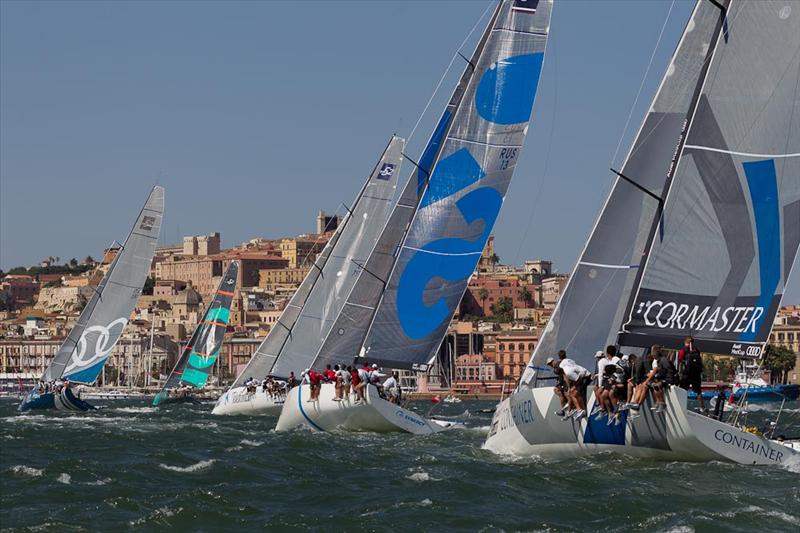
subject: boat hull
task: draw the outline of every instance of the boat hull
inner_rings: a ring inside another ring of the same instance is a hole
[[[34,410],[43,410],[52,409],[70,411],[89,411],[97,409],[94,406],[79,398],[68,388],[64,388],[60,393],[50,392],[42,394],[35,390],[31,391],[23,400],[18,407],[18,411],[23,412]]]
[[[686,406],[686,391],[677,387],[671,387],[667,394],[667,407],[664,413],[655,413],[650,410],[650,399],[641,409],[642,416],[632,419],[623,411],[620,425],[608,425],[605,416],[600,420],[590,417],[579,420],[565,420],[554,413],[560,409],[560,403],[552,388],[520,389],[500,404],[494,416],[484,448],[495,453],[556,459],[594,454],[608,451],[635,456],[667,460],[698,461],[718,460],[744,464],[781,464],[800,454],[789,447],[688,410]],[[594,398],[591,392],[588,399],[589,410],[594,405]]]
[[[310,402],[310,388],[304,384],[291,390],[283,407],[276,427],[276,431],[285,431],[300,427],[306,427],[319,431],[341,430],[375,432],[405,432],[413,434],[431,434],[455,427],[456,423],[429,419],[380,398],[374,386],[366,387],[366,403],[356,404],[354,395],[350,395],[339,401],[334,401],[335,387],[331,382],[322,385],[319,401]]]
[[[255,393],[247,393],[246,387],[236,387],[225,392],[217,401],[212,411],[213,415],[279,415],[286,399],[273,397],[263,391],[259,388]]]

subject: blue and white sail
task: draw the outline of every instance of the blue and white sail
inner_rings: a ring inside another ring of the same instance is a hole
[[[164,187],[156,186],[152,190],[133,227],[111,263],[109,269],[45,372],[42,379],[46,382],[54,380],[68,380],[74,383],[93,384],[96,380],[124,329],[139,297],[151,266],[160,231],[164,208]],[[19,408],[24,409],[27,398]]]
[[[388,367],[423,369],[437,350],[495,222],[522,149],[528,128],[544,58],[552,6],[551,0],[532,1],[508,0],[500,2],[469,68],[474,69],[448,127],[414,217],[398,252],[394,267],[364,343],[362,355]]]

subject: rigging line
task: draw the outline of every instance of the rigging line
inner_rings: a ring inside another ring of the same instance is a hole
[[[407,139],[406,144],[410,146],[410,144],[415,132],[423,118],[427,112],[432,102],[442,85],[456,58],[460,55],[460,51],[475,31],[479,26],[481,22],[494,4],[494,0],[491,0],[475,24],[459,46],[456,51],[452,56],[448,64],[438,82],[433,92],[428,100]]]
[[[632,104],[612,159],[612,163],[616,161],[620,149],[631,120],[647,79],[656,54],[658,50],[673,9],[676,1],[672,0],[669,9],[650,57],[647,67],[643,76],[635,98]]]

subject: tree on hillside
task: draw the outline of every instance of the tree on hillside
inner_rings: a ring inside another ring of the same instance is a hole
[[[154,288],[155,284],[155,278],[148,276],[145,281],[144,286],[142,290],[142,295],[153,295]]]
[[[483,313],[486,314],[485,309],[485,302],[489,295],[489,291],[484,287],[481,287],[478,291],[478,296],[481,301]]]
[[[492,311],[494,316],[498,322],[511,322],[513,318],[513,302],[511,298],[507,297],[502,297],[492,307]]]
[[[771,383],[787,383],[789,374],[795,367],[797,359],[797,354],[790,349],[782,346],[770,346],[763,363],[763,367],[771,371]]]
[[[76,258],[73,258],[69,260],[69,263],[70,267],[75,268],[78,266],[78,262]]]
[[[84,260],[83,262],[86,264],[90,264],[95,262],[95,261],[91,255],[88,255]]]
[[[528,289],[527,287],[523,287],[518,291],[518,295],[520,299],[524,302],[525,302],[526,307],[530,307],[530,304],[532,300],[532,295]]]

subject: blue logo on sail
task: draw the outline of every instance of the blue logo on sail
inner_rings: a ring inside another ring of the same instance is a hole
[[[440,325],[451,317],[461,295],[461,290],[456,294],[442,295],[432,304],[426,303],[426,289],[429,294],[439,279],[448,282],[464,280],[471,275],[502,205],[502,194],[490,187],[481,187],[468,192],[454,204],[467,224],[483,222],[482,233],[474,241],[461,238],[442,238],[426,244],[417,250],[408,262],[400,278],[397,295],[397,312],[404,332],[410,339],[421,339],[436,331]],[[439,163],[420,208],[429,206],[454,194],[481,179],[485,175],[467,149],[461,149]]]
[[[544,53],[534,53],[515,56],[500,60],[495,63],[485,71],[478,85],[475,96],[475,103],[478,114],[487,121],[499,124],[515,124],[529,121],[531,114],[544,57]]]

